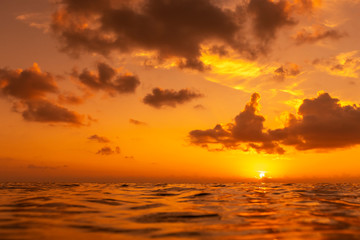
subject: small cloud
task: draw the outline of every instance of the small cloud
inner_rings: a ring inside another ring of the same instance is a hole
[[[134,156],[125,156],[124,158],[126,159],[133,160],[135,159]]]
[[[52,103],[46,100],[32,100],[30,101],[26,101],[25,104],[27,108],[22,114],[23,118],[27,121],[41,122],[52,123],[66,123],[74,125],[84,125],[83,121],[84,117],[73,111],[71,111],[61,106]]]
[[[188,89],[182,89],[178,91],[171,89],[166,89],[164,90],[160,88],[154,88],[151,93],[146,95],[143,100],[144,103],[156,108],[160,108],[164,106],[175,107],[179,104],[183,104],[192,100],[196,98],[202,97],[203,95],[195,92]]]
[[[129,119],[129,123],[136,125],[141,125],[146,126],[147,124],[147,123],[133,119]]]
[[[201,110],[207,109],[201,104],[198,104],[194,106],[194,109]]]
[[[5,68],[0,68],[0,91],[4,96],[11,97],[24,100],[39,99],[43,98],[46,94],[53,93],[57,93],[59,90],[56,83],[55,79],[53,75],[47,72],[41,72],[39,65],[35,63],[32,67],[24,70],[20,69],[13,70]]]
[[[88,137],[89,140],[96,141],[100,143],[108,143],[111,141],[107,138],[102,136],[95,135],[91,135],[93,136]]]
[[[211,66],[209,65],[205,65],[204,62],[203,62],[197,58],[190,58],[183,60],[182,60],[178,62],[178,67],[181,69],[187,68],[190,69],[194,69],[202,72],[207,70],[211,70]]]
[[[110,147],[106,147],[108,146],[104,147],[99,150],[98,151],[96,154],[103,155],[109,155],[116,154],[120,154],[120,149],[117,145],[117,148],[116,146],[114,150]]]
[[[306,28],[304,28],[297,32],[295,36],[292,37],[295,41],[295,43],[299,45],[307,43],[313,43],[321,40],[328,39],[336,40],[344,37],[348,35],[347,34],[335,29],[322,25],[313,25],[313,26]]]
[[[301,72],[300,68],[297,64],[293,63],[290,63],[283,65],[276,69],[274,72],[273,78],[277,81],[283,82],[287,77],[294,77],[298,76]]]
[[[75,71],[73,74],[75,76],[79,79],[79,81],[90,89],[96,91],[102,90],[112,96],[116,94],[134,93],[136,89],[140,84],[138,77],[134,75],[129,73],[125,73],[121,75],[117,74],[115,69],[105,63],[98,63],[97,68],[97,74],[92,72],[85,68],[80,74]]]

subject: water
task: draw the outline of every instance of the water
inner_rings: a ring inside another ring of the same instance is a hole
[[[360,184],[284,184],[272,183],[200,184],[62,184],[6,183],[0,185],[0,240],[74,239],[78,240],[99,239],[224,239],[327,239],[331,240],[338,239],[345,240],[360,239]]]

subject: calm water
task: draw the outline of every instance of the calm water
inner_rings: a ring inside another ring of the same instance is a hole
[[[0,185],[0,239],[52,239],[87,239],[221,239],[352,239],[360,239],[360,184],[280,184],[274,183],[228,184],[224,185],[212,184],[73,184],[24,184],[8,183]]]

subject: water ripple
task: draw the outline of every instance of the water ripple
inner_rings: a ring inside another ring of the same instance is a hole
[[[264,239],[351,240],[355,239],[360,240],[360,184],[317,184],[273,183],[195,184],[146,184],[124,183],[118,184],[74,183],[70,184],[50,183],[0,183],[0,239],[52,240],[73,239],[129,239],[133,240],[158,238],[163,239],[203,239],[220,240],[247,239],[251,240]]]

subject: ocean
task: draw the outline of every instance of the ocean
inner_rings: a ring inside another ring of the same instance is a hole
[[[124,183],[99,184],[93,183],[0,183],[0,240],[50,240],[135,239],[214,239],[218,240],[243,239],[308,239],[345,240],[360,239],[360,184],[315,184],[245,183],[223,184],[146,184]]]

